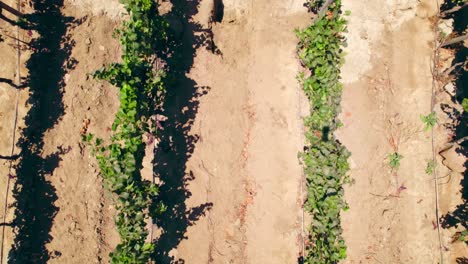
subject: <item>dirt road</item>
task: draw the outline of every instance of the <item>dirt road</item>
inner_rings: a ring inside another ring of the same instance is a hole
[[[172,248],[169,254],[184,260],[188,263],[296,263],[299,251],[298,237],[300,230],[300,188],[301,168],[296,157],[302,146],[301,96],[300,89],[295,78],[300,68],[295,57],[295,45],[294,28],[306,25],[308,18],[299,1],[224,1],[224,17],[221,23],[212,24],[214,43],[222,54],[217,55],[202,47],[197,50],[193,65],[188,75],[198,89],[204,86],[207,93],[199,98],[198,111],[188,134],[198,139],[194,146],[194,152],[188,159],[185,172],[191,178],[186,185],[189,196],[186,201],[187,208],[198,208],[204,204],[209,206],[198,220],[187,226],[186,238]],[[190,23],[201,24],[209,19],[210,14],[209,1],[202,1]]]
[[[343,69],[345,88],[342,102],[343,112],[341,116],[344,126],[339,132],[339,138],[352,153],[351,162],[351,175],[357,183],[346,187],[346,197],[351,209],[343,214],[344,237],[348,246],[348,257],[345,263],[439,263],[440,253],[437,226],[434,180],[425,172],[428,162],[432,158],[431,133],[425,130],[420,116],[430,114],[432,90],[431,58],[434,47],[434,31],[429,18],[437,13],[436,1],[427,0],[423,1],[379,1],[369,2],[345,1],[345,8],[351,10],[346,63]],[[435,126],[435,148],[439,150],[449,136],[442,126]],[[443,252],[448,263],[450,254],[457,255],[451,251],[450,234],[442,232]],[[403,156],[400,167],[393,171],[389,166],[388,154],[398,152]],[[443,203],[449,203],[457,192],[453,191],[442,196]],[[437,103],[447,99],[445,93],[441,92],[436,95]],[[435,110],[440,119],[446,118],[438,105]],[[439,175],[445,175],[447,169],[439,165]],[[454,184],[458,185],[459,181],[454,179]]]

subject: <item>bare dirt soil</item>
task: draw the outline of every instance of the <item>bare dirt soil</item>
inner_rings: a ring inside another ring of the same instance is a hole
[[[434,179],[425,172],[428,161],[432,159],[432,149],[431,132],[425,131],[420,116],[431,113],[432,82],[431,63],[434,46],[434,32],[430,17],[437,13],[436,1],[424,1],[350,2],[345,2],[345,8],[351,10],[346,63],[343,69],[345,87],[342,103],[343,111],[341,117],[344,126],[339,132],[339,137],[352,153],[350,161],[352,167],[351,174],[355,181],[354,185],[346,187],[346,197],[351,209],[343,214],[344,236],[349,249],[346,263],[439,263],[440,255],[437,228]],[[441,216],[449,209],[447,204],[459,202],[460,173],[448,182],[445,178],[439,188]],[[449,121],[438,105],[435,110],[440,120],[435,129],[435,152],[441,151],[449,136],[442,124]],[[452,249],[458,245],[451,245],[451,233],[442,230],[442,241],[445,260],[452,263],[465,253]],[[398,152],[403,156],[400,168],[392,171],[389,166],[388,154]],[[441,178],[449,173],[438,156],[438,174]],[[451,101],[446,93],[437,91],[436,103]]]
[[[25,103],[28,99],[28,92],[23,89],[17,89],[20,85],[22,76],[28,75],[25,63],[29,59],[30,52],[24,49],[18,52],[18,35],[22,40],[27,38],[23,32],[19,32],[11,22],[17,20],[17,15],[3,10],[1,14],[0,28],[3,41],[0,42],[0,48],[2,55],[2,62],[0,65],[1,80],[0,85],[0,133],[0,155],[8,157],[19,153],[19,149],[15,145],[20,133],[20,127],[24,126],[24,122],[22,118],[26,114],[27,110]],[[11,204],[13,200],[11,190],[14,179],[8,175],[14,175],[13,165],[15,161],[5,160],[1,159],[0,163],[0,198],[2,202],[0,204],[0,215],[2,224],[1,229],[1,235],[6,242],[2,244],[2,258],[5,259],[7,254],[10,250],[13,237],[12,229],[5,223],[11,223],[13,216],[13,210],[9,210],[5,203]],[[16,2],[11,0],[3,2],[16,8]],[[16,113],[20,117],[16,118]],[[16,107],[18,101],[18,109]],[[27,9],[22,12],[27,12]]]
[[[94,133],[102,135],[108,132],[117,108],[117,98],[116,89],[105,83],[95,81],[89,74],[98,69],[105,64],[119,60],[120,52],[118,42],[112,37],[112,33],[119,23],[104,15],[95,15],[95,10],[77,7],[66,2],[62,12],[64,16],[73,18],[74,22],[67,28],[67,34],[71,48],[68,60],[72,60],[77,63],[64,75],[63,100],[65,111],[60,121],[45,136],[45,145],[44,152],[53,152],[56,146],[62,146],[68,150],[66,154],[62,155],[60,165],[50,177],[51,184],[55,187],[58,199],[55,204],[59,209],[56,215],[50,232],[53,239],[47,247],[50,252],[59,251],[61,256],[48,262],[52,263],[108,263],[108,253],[113,250],[119,239],[115,228],[113,219],[114,211],[111,204],[110,195],[104,190],[96,162],[81,141],[81,135],[86,129],[90,129]]]
[[[112,121],[117,101],[115,88],[94,81],[88,74],[102,66],[119,58],[119,45],[111,36],[118,23],[103,15],[96,15],[93,10],[80,8],[68,2],[48,1],[42,6],[22,1],[22,13],[33,13],[32,7],[46,15],[39,22],[49,26],[41,33],[45,36],[36,46],[35,55],[30,57],[31,51],[27,44],[31,42],[33,31],[19,30],[21,49],[19,73],[25,78],[21,83],[29,82],[30,86],[19,89],[18,126],[14,153],[29,156],[13,163],[14,168],[10,192],[16,198],[9,198],[9,205],[15,206],[7,210],[7,223],[13,219],[13,211],[17,216],[15,229],[6,226],[3,259],[11,258],[38,263],[91,263],[108,262],[108,255],[118,240],[112,218],[113,210],[105,194],[96,166],[82,146],[80,133],[90,125],[99,134],[105,133]],[[2,128],[1,154],[10,156],[15,107],[15,88],[1,82],[1,99]],[[17,68],[15,42],[9,38],[0,44],[5,61],[1,66],[1,77],[15,80]],[[5,182],[9,163],[2,161],[2,187],[6,186]],[[2,21],[2,28],[15,37],[15,27]],[[9,6],[15,6],[17,1],[8,1]],[[4,198],[6,188],[0,188]]]
[[[162,1],[161,11],[167,14],[173,28],[180,31],[180,56],[182,62],[177,68],[178,84],[169,90],[165,111],[167,119],[159,147],[154,154],[157,162],[152,169],[161,183],[160,193],[169,210],[153,226],[152,239],[157,239],[156,263],[296,263],[302,249],[302,169],[297,156],[304,143],[302,118],[309,110],[296,76],[302,70],[297,57],[294,30],[311,22],[302,0],[228,0],[220,1],[204,0]],[[0,155],[9,157],[15,140],[13,153],[25,156],[11,163],[11,178],[9,160],[0,160],[0,198],[8,197],[8,206],[0,202],[0,216],[5,218],[4,229],[3,258],[27,259],[39,263],[109,263],[108,254],[120,240],[113,222],[114,211],[109,193],[104,190],[95,160],[81,141],[81,134],[88,131],[106,137],[118,106],[117,89],[88,75],[105,64],[120,60],[120,46],[111,34],[124,17],[124,10],[117,0],[87,0],[45,1],[51,8],[20,0],[22,13],[46,12],[39,20],[50,27],[40,29],[44,37],[33,51],[27,44],[37,37],[35,31],[18,30],[21,49],[18,63],[16,27],[0,18],[2,63],[0,69]],[[434,180],[425,173],[427,162],[432,156],[431,134],[425,130],[419,115],[430,113],[432,78],[430,66],[433,49],[433,29],[429,18],[437,12],[436,2],[431,0],[353,1],[344,1],[346,11],[350,9],[347,56],[342,75],[345,86],[340,117],[344,125],[338,132],[339,139],[352,152],[350,173],[356,184],[346,187],[346,198],[352,208],[342,215],[344,234],[348,247],[348,259],[343,263],[439,263],[439,244],[436,225]],[[454,173],[449,183],[439,186],[441,216],[460,203],[460,173]],[[453,263],[468,250],[463,243],[451,243],[452,230],[441,229],[445,263]],[[441,150],[449,136],[442,125],[435,128],[435,149]],[[387,155],[396,151],[404,156],[397,172],[389,169]],[[15,138],[13,132],[17,97],[19,104]],[[449,121],[440,108],[436,108],[441,123]],[[451,172],[441,164],[437,169],[441,177]],[[437,102],[447,102],[450,97],[443,93],[437,95]],[[23,82],[18,77],[29,78],[29,86],[17,89]],[[2,11],[6,18],[16,20],[15,16]],[[6,0],[5,4],[16,7],[16,1]],[[15,213],[18,217],[14,227],[10,224]]]
[[[157,259],[162,263],[172,263],[180,259],[190,263],[294,263],[297,259],[299,250],[298,237],[300,233],[300,191],[301,169],[297,157],[302,145],[302,122],[300,116],[301,99],[298,84],[295,78],[300,68],[295,56],[295,45],[294,28],[306,25],[308,17],[302,8],[291,11],[292,2],[276,1],[252,1],[234,2],[224,1],[224,16],[221,23],[209,23],[213,6],[210,1],[202,1],[199,8],[188,6],[190,15],[183,23],[186,28],[193,29],[193,37],[187,30],[183,38],[187,46],[198,45],[200,31],[209,31],[219,52],[214,53],[204,45],[185,54],[195,54],[187,71],[186,80],[180,82],[175,98],[168,100],[174,109],[168,113],[168,134],[173,136],[173,149],[175,153],[162,154],[156,160],[167,161],[179,160],[168,166],[156,168],[165,182],[161,189],[162,195],[175,202],[171,203],[162,224],[164,230],[159,242],[160,253]],[[189,155],[183,156],[175,154],[189,151]],[[175,0],[173,10],[179,8]],[[171,171],[170,178],[163,176]],[[172,125],[170,120],[180,120]]]

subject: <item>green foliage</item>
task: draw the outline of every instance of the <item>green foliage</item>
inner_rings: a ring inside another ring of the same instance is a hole
[[[427,163],[426,169],[425,171],[427,175],[433,175],[436,165],[435,161],[433,160],[429,160]]]
[[[459,241],[460,241],[464,242],[468,244],[468,230],[463,230],[465,231],[460,232]]]
[[[461,5],[467,2],[467,0],[448,0],[448,2],[450,2],[455,5]]]
[[[23,28],[27,27],[27,26],[29,23],[27,19],[23,17],[18,18],[15,22],[15,24],[21,28]]]
[[[312,243],[308,245],[304,263],[325,264],[337,263],[346,257],[346,247],[342,235],[342,230],[340,222],[340,212],[349,208],[344,200],[344,191],[342,185],[351,182],[346,172],[350,169],[347,160],[350,154],[336,139],[333,133],[342,124],[336,119],[340,109],[340,103],[342,88],[340,81],[340,68],[344,62],[342,48],[346,42],[342,32],[346,32],[346,22],[341,16],[341,1],[337,0],[330,7],[328,13],[313,24],[302,30],[297,30],[296,34],[299,39],[298,54],[303,66],[310,70],[310,77],[298,76],[310,101],[311,110],[309,115],[305,120],[305,125],[309,128],[306,134],[307,144],[306,150],[301,155],[307,180],[308,195],[305,207],[311,214],[313,218],[309,231],[309,238]],[[318,10],[323,1],[307,3],[311,10]]]
[[[145,221],[149,216],[150,205],[158,193],[158,186],[142,179],[140,172],[142,165],[145,145],[142,137],[144,133],[151,132],[147,121],[153,110],[164,97],[164,72],[154,70],[153,65],[155,58],[154,51],[165,44],[168,25],[158,13],[156,2],[151,0],[122,0],[130,17],[116,33],[123,48],[122,62],[112,64],[94,73],[94,77],[107,81],[119,88],[120,107],[116,115],[112,128],[113,134],[106,145],[102,139],[94,139],[93,134],[83,135],[83,140],[93,145],[93,152],[97,159],[107,188],[115,194],[117,214],[115,222],[122,241],[110,255],[112,263],[147,263],[154,250],[154,244],[144,242],[148,235]],[[150,214],[162,213],[164,206],[158,205],[156,211]]]
[[[403,157],[403,156],[396,152],[390,154],[389,153],[387,157],[389,161],[389,166],[394,170],[395,170],[399,169],[401,160]]]
[[[468,98],[464,98],[462,102],[462,106],[465,112],[468,112]]]
[[[437,117],[435,112],[432,112],[426,116],[422,115],[420,117],[422,121],[425,125],[425,130],[428,131],[432,129],[437,123]]]

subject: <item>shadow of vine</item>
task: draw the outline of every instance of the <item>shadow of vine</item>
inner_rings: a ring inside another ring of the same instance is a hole
[[[464,163],[465,168],[465,172],[460,183],[462,188],[461,193],[462,203],[456,206],[454,210],[446,214],[441,217],[441,224],[443,228],[457,227],[461,226],[464,230],[468,230],[468,161]],[[466,137],[468,134],[468,114],[466,111],[460,112],[455,109],[448,109],[448,106],[444,110],[452,119],[456,121],[454,126],[450,127],[455,134],[454,141]],[[468,74],[464,69],[463,65],[461,67],[457,67],[455,71],[456,76],[455,85],[457,87],[455,96],[451,97],[453,101],[461,104],[464,98],[468,98]],[[451,14],[446,17],[454,19],[454,33],[457,35],[462,35],[466,31],[468,24],[468,11],[466,7],[457,12]],[[466,61],[468,54],[468,50],[462,42],[449,47],[454,49],[455,53],[455,58],[452,63],[452,66]],[[468,141],[465,140],[456,151],[468,158]],[[441,11],[445,11],[452,8],[456,5],[450,1],[446,1],[441,7]],[[462,264],[468,263],[468,259],[464,257],[457,259],[457,263]]]
[[[33,52],[27,64],[29,75],[26,81],[30,96],[28,102],[30,108],[24,120],[26,125],[22,130],[18,145],[21,157],[16,167],[16,179],[13,191],[14,202],[13,207],[15,208],[13,224],[15,236],[13,247],[9,253],[9,263],[32,263],[37,264],[46,263],[51,257],[60,255],[60,252],[49,252],[45,245],[52,240],[50,232],[54,218],[59,209],[53,204],[57,199],[55,189],[47,179],[58,165],[61,160],[60,156],[69,150],[58,145],[56,152],[46,156],[43,154],[44,148],[44,134],[59,121],[64,112],[64,106],[62,101],[63,87],[63,78],[66,71],[66,66],[73,69],[74,65],[66,65],[70,55],[71,49],[74,44],[66,36],[67,27],[77,22],[70,17],[64,17],[60,10],[63,5],[63,0],[38,0],[33,3],[34,13],[24,16],[26,21],[23,27],[28,30],[38,31],[39,37],[33,40],[30,46]]]
[[[197,14],[200,0],[187,1],[181,0],[172,0],[172,10],[165,15],[173,30],[170,36],[169,50],[161,56],[167,63],[167,70],[170,75],[168,79],[168,89],[161,114],[167,117],[158,147],[155,151],[155,159],[154,170],[157,177],[161,180],[158,202],[163,202],[167,207],[166,213],[154,217],[155,223],[162,232],[156,242],[156,250],[153,257],[157,263],[185,263],[184,260],[170,256],[170,251],[176,248],[182,240],[187,239],[186,233],[189,226],[191,226],[212,207],[213,203],[206,203],[190,208],[184,203],[192,195],[187,186],[195,177],[192,171],[187,172],[186,163],[194,151],[195,145],[200,136],[189,134],[198,110],[200,97],[208,93],[210,87],[202,87],[187,76],[194,63],[194,59],[197,49],[204,47],[219,54],[218,50],[214,44],[211,31],[192,21],[193,16]]]

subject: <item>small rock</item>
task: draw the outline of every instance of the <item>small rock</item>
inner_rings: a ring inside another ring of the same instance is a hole
[[[170,2],[172,1],[161,1],[158,8],[161,15],[164,15],[170,12],[173,6],[174,5]]]
[[[105,51],[105,47],[102,45],[100,45],[99,48],[99,50],[104,51]]]
[[[233,239],[235,234],[234,230],[231,229],[233,228],[229,228],[229,227],[225,229],[225,231],[227,239]]]
[[[355,161],[351,158],[349,158],[349,161],[350,169],[356,169],[357,167],[357,165]]]
[[[460,147],[457,143],[455,145],[448,149],[440,153],[440,155],[445,159],[441,162],[453,172],[462,173],[466,170],[464,164],[466,161],[466,159],[462,153],[460,153]]]
[[[446,36],[450,35],[453,31],[453,26],[454,20],[452,19],[443,19],[445,20],[441,20],[438,27],[439,27],[439,30]]]
[[[444,90],[449,94],[452,96],[455,96],[456,94],[456,88],[453,82],[449,82],[448,84],[444,86]]]
[[[90,44],[91,46],[91,42],[92,43],[90,38],[88,38],[85,40],[85,44],[89,46]]]
[[[176,259],[178,258],[178,254],[179,254],[177,249],[173,248],[175,249],[170,250],[169,252],[169,256],[170,256]]]
[[[77,225],[78,224],[74,221],[73,221],[70,226],[69,230],[73,230],[72,231],[76,229]]]
[[[366,40],[368,39],[368,32],[366,30],[362,30],[359,34],[360,38]]]

